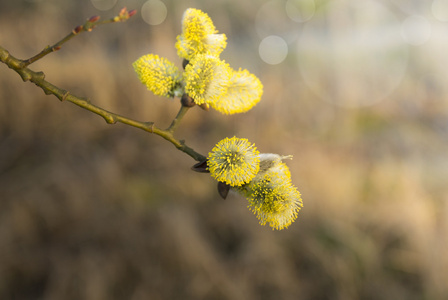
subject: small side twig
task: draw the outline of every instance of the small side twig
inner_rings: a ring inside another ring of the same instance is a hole
[[[49,54],[58,50],[67,42],[75,36],[83,32],[89,32],[93,30],[97,26],[105,24],[119,22],[123,22],[127,20],[135,14],[136,10],[129,11],[125,8],[123,8],[118,15],[109,19],[103,21],[99,21],[100,17],[98,16],[94,16],[88,19],[85,23],[74,28],[69,34],[59,41],[53,45],[45,47],[42,51],[32,57],[27,59],[21,60],[20,65],[22,68],[26,67]]]

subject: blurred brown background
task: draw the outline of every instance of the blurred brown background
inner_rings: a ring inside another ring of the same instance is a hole
[[[130,64],[141,55],[154,52],[180,65],[174,45],[183,11],[190,6],[207,12],[220,32],[227,34],[228,46],[221,56],[235,68],[246,68],[259,77],[265,86],[262,101],[247,114],[227,116],[194,108],[187,115],[176,135],[200,153],[207,154],[218,140],[235,135],[247,138],[262,151],[295,156],[289,164],[295,184],[303,195],[304,207],[288,230],[276,231],[260,226],[243,198],[235,194],[222,201],[210,176],[189,171],[194,161],[161,138],[121,124],[107,125],[102,118],[68,103],[61,103],[29,83],[23,83],[17,74],[0,64],[0,299],[405,299],[448,299],[448,191],[446,185],[448,170],[447,78],[448,10],[441,1],[326,1],[322,0],[228,1],[121,0],[117,1],[0,0],[0,44],[18,58],[27,58],[60,39],[91,15],[113,16],[124,6],[140,12],[127,23],[103,26],[74,38],[60,50],[35,63],[30,69],[45,71],[47,80],[114,112],[167,127],[178,110],[178,101],[153,96],[138,80]]]

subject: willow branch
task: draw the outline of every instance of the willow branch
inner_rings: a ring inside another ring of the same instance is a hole
[[[60,88],[45,80],[45,74],[42,72],[36,72],[28,68],[23,66],[23,61],[12,56],[7,50],[0,46],[0,61],[4,63],[19,74],[24,82],[29,81],[33,83],[44,91],[45,94],[55,96],[61,101],[69,101],[76,105],[94,113],[104,118],[105,121],[109,124],[121,123],[138,128],[150,133],[153,133],[162,137],[173,144],[177,148],[190,156],[197,161],[204,161],[206,158],[189,147],[182,141],[177,139],[173,136],[173,132],[180,118],[181,110],[171,126],[166,130],[160,129],[152,122],[141,122],[106,110],[91,103],[88,99],[76,96],[63,89]]]
[[[62,39],[53,45],[45,47],[41,52],[30,58],[21,61],[21,68],[26,67],[47,55],[62,48],[63,43],[64,44],[77,35],[83,32],[88,32],[92,31],[95,27],[106,24],[111,23],[119,22],[123,22],[127,20],[137,12],[134,10],[128,11],[125,7],[120,11],[119,15],[103,21],[99,21],[100,17],[98,16],[94,16],[88,19],[85,23],[74,28],[71,33],[70,33]]]

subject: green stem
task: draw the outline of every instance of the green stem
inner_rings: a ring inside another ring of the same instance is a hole
[[[23,67],[23,62],[9,54],[7,50],[0,46],[0,61],[6,64],[7,66],[15,71],[22,77],[23,81],[28,81],[32,82],[43,90],[45,94],[49,95],[52,94],[62,101],[69,101],[76,105],[103,117],[108,124],[114,124],[118,122],[127,125],[135,127],[160,136],[173,144],[176,148],[190,156],[197,161],[202,161],[206,159],[205,157],[188,146],[182,141],[176,139],[173,135],[173,130],[177,127],[178,123],[185,113],[182,108],[174,121],[175,125],[170,126],[169,129],[165,130],[159,128],[152,122],[142,122],[135,120],[126,117],[106,110],[93,104],[91,104],[89,100],[71,94],[67,91],[56,86],[45,80],[45,74],[42,72],[36,72],[26,67]]]
[[[190,108],[182,105],[177,115],[171,124],[166,130],[167,131],[172,133],[176,130],[187,111]]]

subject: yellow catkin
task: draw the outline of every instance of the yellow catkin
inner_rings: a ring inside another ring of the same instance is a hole
[[[134,62],[133,66],[141,82],[147,86],[148,90],[152,91],[156,95],[168,97],[172,97],[176,94],[176,89],[180,89],[182,77],[177,67],[167,59],[154,54],[148,54],[141,57]]]
[[[199,105],[205,103],[210,104],[216,101],[226,92],[231,73],[230,67],[223,61],[216,57],[205,55],[198,55],[186,66],[184,74],[185,92],[194,99],[195,103]]]
[[[212,108],[222,113],[227,114],[242,113],[247,111],[254,107],[260,100],[263,92],[263,86],[257,77],[246,70],[239,70],[233,72],[229,82],[229,85],[226,93],[216,101],[211,104]]]
[[[205,54],[214,56],[218,56],[225,48],[227,44],[225,34],[218,34],[212,21],[207,14],[197,9],[188,8],[184,13],[182,23],[182,34],[177,37],[176,47],[179,57],[189,60],[193,59],[197,54]]]
[[[259,160],[258,155],[259,153],[255,146],[250,143],[247,139],[243,139],[234,137],[232,138],[226,138],[222,140],[213,148],[208,157],[208,169],[212,177],[219,181],[224,182],[229,185],[234,186],[240,186],[250,181],[257,173],[259,169]]]
[[[267,224],[274,229],[280,230],[286,228],[294,222],[298,215],[298,213],[303,206],[302,200],[299,192],[290,182],[288,178],[284,178],[284,181],[281,177],[273,178],[277,176],[281,176],[281,174],[265,174],[261,180],[250,183],[251,185],[247,194],[248,198],[249,208],[258,218],[261,225]]]

